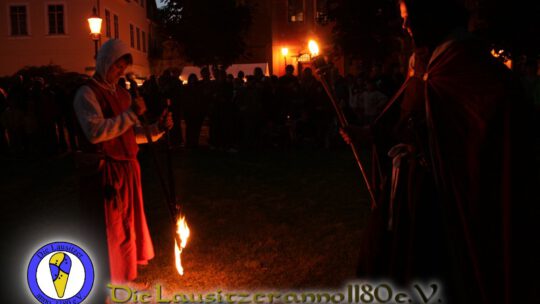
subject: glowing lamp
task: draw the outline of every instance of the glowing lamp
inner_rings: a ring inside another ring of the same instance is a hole
[[[96,9],[94,6],[93,13],[93,17],[92,15],[89,19],[88,17],[88,22],[90,29],[90,33],[92,37],[93,40],[98,40],[101,33],[102,18],[98,17],[97,14]]]

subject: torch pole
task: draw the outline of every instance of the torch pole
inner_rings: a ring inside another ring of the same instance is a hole
[[[173,200],[165,181],[164,175],[158,160],[157,153],[155,147],[155,142],[153,142],[151,133],[149,127],[148,121],[144,113],[140,118],[148,144],[148,148],[152,157],[161,187],[165,196],[167,201],[168,207],[172,222],[175,224],[176,210],[176,204]]]
[[[148,121],[146,115],[143,114],[140,118],[148,144],[148,147],[150,151],[164,195],[165,195],[169,212],[169,216],[172,224],[175,230],[174,233],[174,239],[180,247],[181,242],[180,238],[176,232],[177,226],[176,218],[179,214],[178,207],[175,200],[173,198],[166,185],[163,172],[159,163],[155,147],[155,143],[152,139],[152,136],[149,127]],[[169,188],[173,188],[175,184],[171,184]],[[168,170],[172,170],[172,168]]]
[[[155,146],[149,126],[147,116],[144,114],[139,117],[143,127],[144,133],[148,143],[148,148],[152,157],[161,187],[164,194],[166,198],[171,221],[176,228],[176,218],[178,215],[178,208],[176,204],[176,199],[174,198],[169,190],[174,188],[174,184],[170,184],[168,188],[165,181],[164,175],[159,162]],[[136,88],[132,97],[134,99],[140,97]],[[171,178],[168,182],[172,182]],[[168,169],[172,171],[172,168]]]
[[[179,234],[177,233],[178,227],[177,222],[177,218],[180,214],[179,208],[177,204],[174,189],[175,185],[172,165],[172,157],[170,154],[168,136],[168,130],[167,133],[167,141],[168,145],[167,150],[167,162],[169,166],[169,189],[166,185],[163,172],[159,163],[155,142],[153,141],[147,117],[144,113],[140,118],[141,123],[143,127],[144,133],[148,143],[148,147],[150,151],[162,189],[167,201],[167,205],[169,212],[169,216],[173,229],[174,239],[178,247],[182,243]],[[139,97],[138,88],[136,88],[132,97],[134,99]]]
[[[167,147],[166,153],[166,157],[168,173],[169,192],[170,198],[170,202],[174,202],[175,211],[177,216],[181,214],[180,207],[176,203],[177,199],[175,185],[176,185],[173,165],[172,152],[172,146],[171,131],[167,130],[165,134],[166,143]],[[171,101],[168,97],[166,100],[167,111],[170,111]],[[181,122],[176,122],[179,123]]]
[[[349,125],[349,124],[336,98],[325,77],[325,73],[319,69],[318,72],[322,85],[332,104],[336,113],[340,125],[342,129],[346,129]],[[372,207],[376,207],[376,201],[375,196],[365,170],[365,169],[359,156],[358,150],[355,144],[351,140],[350,146],[357,164],[360,170],[370,196]]]

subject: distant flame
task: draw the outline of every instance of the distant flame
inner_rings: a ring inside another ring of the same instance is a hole
[[[502,50],[497,51],[494,49],[492,49],[491,52],[492,56],[496,58],[498,58],[502,55],[504,51]]]
[[[176,232],[178,235],[181,243],[179,247],[177,242],[175,238],[175,261],[177,270],[180,275],[184,275],[184,272],[181,261],[181,254],[187,243],[190,234],[190,230],[185,219],[185,216],[180,216],[177,222],[177,230]]]
[[[512,69],[512,60],[510,59],[504,54],[506,52],[503,50],[499,50],[497,51],[494,49],[491,50],[491,54],[494,58],[498,58],[502,57],[503,61],[504,64],[510,69]]]
[[[319,47],[316,41],[314,40],[310,40],[308,43],[308,48],[310,52],[313,57],[318,55],[319,53]]]

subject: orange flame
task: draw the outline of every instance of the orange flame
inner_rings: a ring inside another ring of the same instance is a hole
[[[311,54],[311,56],[315,57],[316,56],[319,54],[319,47],[316,41],[314,40],[309,40],[308,44],[308,48]]]
[[[503,63],[508,67],[506,68],[512,69],[512,60],[503,55],[504,51],[505,50],[501,50],[497,51],[494,49],[491,50],[491,55],[496,58],[502,57],[504,59]]]
[[[186,245],[190,234],[190,230],[185,219],[185,216],[180,216],[177,222],[177,230],[176,232],[178,235],[181,243],[179,248],[177,241],[175,239],[175,261],[177,270],[180,275],[184,275],[184,272],[181,261],[181,254]]]

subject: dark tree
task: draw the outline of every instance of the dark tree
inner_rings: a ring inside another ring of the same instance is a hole
[[[251,24],[251,10],[249,6],[238,3],[234,0],[161,0],[165,5],[161,11],[164,28],[169,37],[178,42],[182,49],[183,55],[197,66],[214,65],[229,66],[243,54],[245,49],[245,36]]]
[[[62,75],[66,72],[63,68],[57,65],[44,65],[42,66],[27,66],[17,71],[14,75],[21,75],[24,79],[28,80],[35,77],[39,77],[43,78],[46,83],[52,82],[58,77]]]
[[[330,20],[334,21],[333,35],[334,39],[334,48],[337,53],[343,54],[350,59],[359,59],[367,62],[382,61],[393,52],[400,49],[399,40],[402,35],[400,17],[396,0],[334,0],[329,2],[329,16]]]
[[[335,23],[334,30],[334,47],[337,52],[344,54],[351,59],[360,59],[366,61],[381,61],[391,53],[399,49],[399,38],[408,39],[401,29],[401,21],[397,0],[329,0],[330,5],[329,16]],[[505,55],[516,59],[523,54],[530,58],[536,58],[540,52],[540,1],[520,0],[454,0],[465,4],[470,14],[470,25],[469,29],[488,44],[500,49],[505,49]]]
[[[534,58],[540,54],[540,12],[540,1],[518,0],[511,1],[503,0],[467,0],[467,5],[471,15],[471,28],[477,35],[496,47],[505,50],[507,54],[515,59],[522,55]]]

